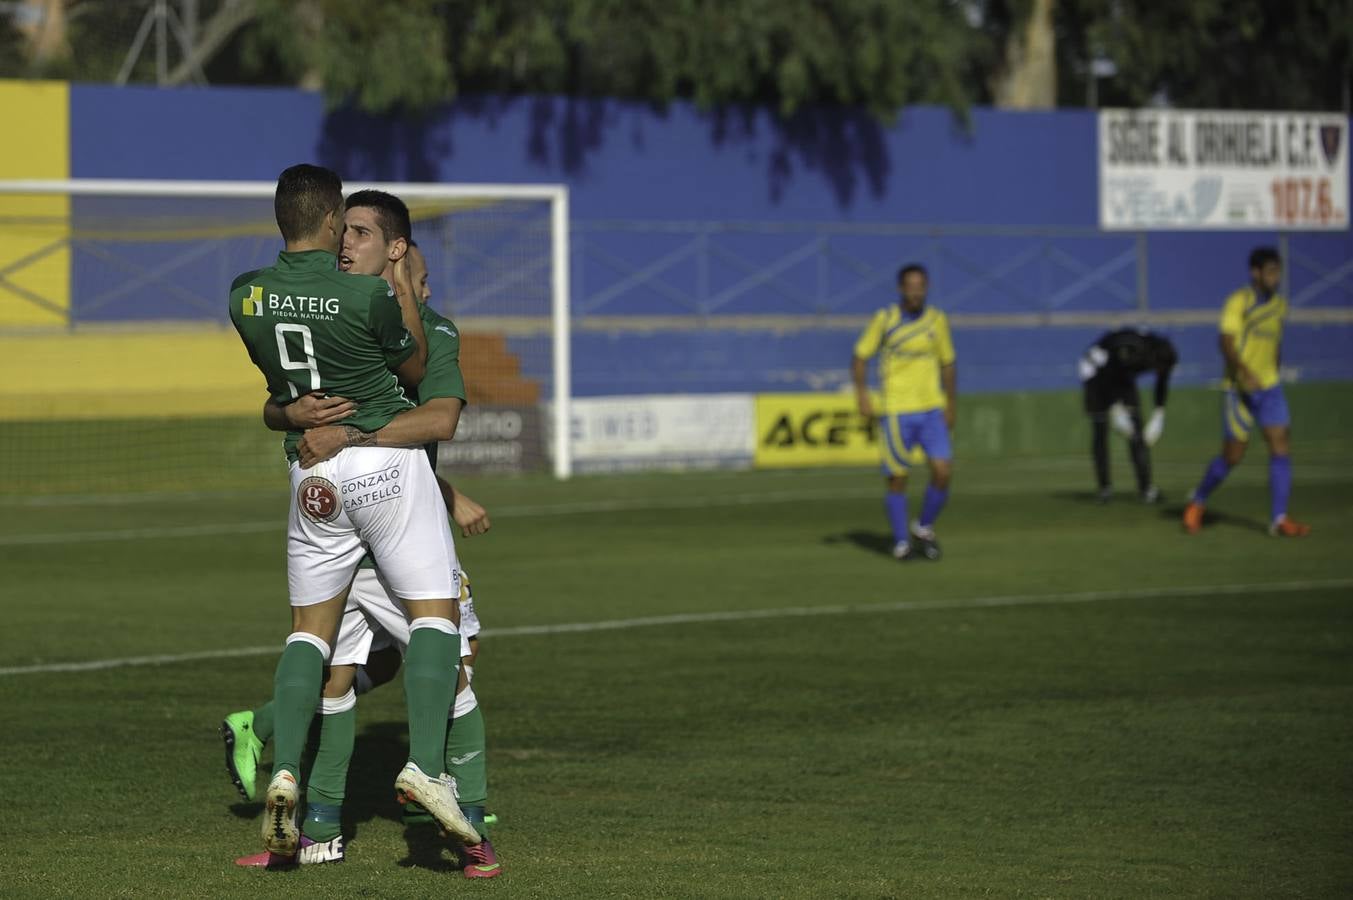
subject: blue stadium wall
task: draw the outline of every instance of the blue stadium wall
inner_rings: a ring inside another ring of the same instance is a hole
[[[844,381],[855,328],[843,324],[893,300],[889,275],[903,260],[920,259],[932,267],[933,301],[972,326],[955,328],[964,388],[977,391],[1066,387],[1074,384],[1073,359],[1110,320],[1137,321],[1138,266],[1114,263],[1136,248],[1134,235],[1097,236],[1096,119],[1090,111],[1014,113],[977,109],[966,124],[942,108],[908,108],[891,127],[849,112],[809,112],[785,123],[760,110],[703,112],[682,103],[659,109],[641,104],[559,98],[467,98],[415,122],[328,109],[318,95],[292,90],[210,88],[169,90],[72,85],[68,96],[71,178],[271,179],[288,164],[311,160],[334,167],[349,181],[549,182],[568,185],[574,229],[575,392],[585,395],[661,392],[809,390],[836,387]],[[1244,256],[1256,243],[1277,241],[1272,233],[1155,233],[1145,237],[1145,297],[1184,351],[1181,381],[1201,383],[1216,375],[1215,327],[1206,316],[1245,277]],[[1292,269],[1292,292],[1308,291],[1308,309],[1353,307],[1349,278],[1319,280],[1353,257],[1353,238],[1345,233],[1290,235],[1290,248],[1307,262]],[[1344,322],[1293,326],[1283,360],[1308,380],[1353,380],[1353,327]],[[81,317],[85,321],[218,316],[143,297],[137,304],[108,304]],[[909,224],[947,227],[1026,226],[1009,232],[933,237],[905,230],[890,236],[882,226]],[[528,367],[544,359],[542,338],[517,338]],[[1002,324],[1001,316],[1042,315],[1059,325]],[[1104,266],[1110,272],[1090,289],[1076,290],[1085,272]],[[663,266],[700,241],[716,243],[724,255],[693,251]],[[841,259],[812,251],[813,242],[848,249]],[[72,297],[80,297],[81,272],[73,272]],[[746,324],[779,316],[784,326]],[[812,315],[837,324],[814,329]]]

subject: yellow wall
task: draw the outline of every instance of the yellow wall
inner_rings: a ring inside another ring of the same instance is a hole
[[[255,369],[234,329],[190,331],[84,332],[43,335],[0,335],[0,420],[196,417],[235,415],[259,415],[267,395],[263,376]]]
[[[70,202],[66,196],[0,196],[0,328],[62,325],[68,321],[70,282],[70,251],[68,246]],[[0,179],[65,179],[69,177],[69,88],[65,82],[0,81],[0,111],[9,128],[7,138],[0,142]]]

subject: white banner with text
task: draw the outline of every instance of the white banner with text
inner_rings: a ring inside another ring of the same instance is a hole
[[[574,463],[579,471],[676,467],[750,466],[754,454],[755,399],[749,394],[710,394],[706,395],[648,395],[574,398],[571,405],[572,450]]]
[[[1144,109],[1106,109],[1098,113],[1100,224],[1106,230],[1197,229],[1340,230],[1349,228],[1349,119],[1340,114]]]

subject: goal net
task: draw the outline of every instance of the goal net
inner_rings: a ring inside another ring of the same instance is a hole
[[[5,480],[0,495],[249,489],[286,481],[280,435],[266,431],[260,418],[266,390],[229,321],[227,295],[234,275],[274,263],[281,244],[272,213],[273,183],[73,180],[58,182],[0,182],[0,464],[25,478]],[[442,447],[438,464],[453,473],[541,470],[566,478],[571,470],[568,443],[568,347],[567,198],[563,187],[412,184],[352,184],[346,190],[376,187],[401,197],[411,208],[414,239],[427,257],[432,307],[457,323],[469,401],[455,440]]]

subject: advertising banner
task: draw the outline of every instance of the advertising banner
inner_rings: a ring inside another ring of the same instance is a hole
[[[1107,109],[1098,113],[1100,224],[1105,230],[1197,229],[1340,230],[1349,228],[1349,120],[1340,114],[1136,109]]]
[[[571,404],[571,430],[573,461],[579,472],[636,468],[750,466],[754,448],[753,396],[746,394],[710,394],[706,395],[654,395],[577,398]]]
[[[539,471],[548,467],[543,419],[537,406],[470,405],[463,410],[453,441],[440,443],[438,451],[438,470],[451,473],[448,477],[455,484],[454,473],[505,472]]]
[[[878,464],[880,460],[878,442],[880,438],[877,419],[865,419],[858,412],[854,395],[849,393],[797,393],[793,394],[763,394],[756,397],[756,468],[827,466],[835,465],[850,466]],[[925,457],[918,449],[911,457],[913,464],[923,462]]]

